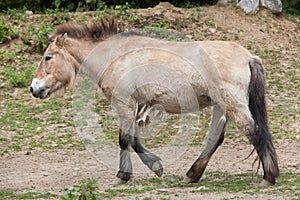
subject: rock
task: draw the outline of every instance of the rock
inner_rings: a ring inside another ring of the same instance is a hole
[[[265,7],[270,10],[273,14],[278,14],[282,13],[282,4],[281,0],[242,0],[236,5],[242,8],[246,13],[250,13],[254,14],[258,12],[259,8],[259,2],[261,2],[261,5]],[[219,5],[225,6],[231,4],[235,4],[236,0],[219,0],[218,2],[218,6]]]
[[[236,5],[236,0],[219,0],[217,4],[221,6],[226,6],[230,4],[232,5]]]
[[[168,190],[163,188],[157,190],[160,192],[168,192]]]
[[[96,141],[94,137],[88,134],[83,137],[83,141],[88,144],[96,143],[94,142]]]
[[[209,28],[209,30],[213,35],[216,31],[216,29],[214,28]]]
[[[243,12],[255,14],[259,9],[259,0],[241,0],[237,5],[243,9],[245,11]]]
[[[28,10],[26,10],[25,14],[28,15],[33,15],[33,12]]]
[[[186,38],[191,39],[192,39],[193,36],[191,35],[186,35]]]
[[[170,9],[174,8],[174,6],[168,2],[161,2],[156,6],[153,8],[158,9]]]
[[[261,0],[261,2],[262,6],[266,7],[268,9],[274,14],[278,14],[282,13],[282,4],[281,0]]]
[[[176,7],[175,7],[171,4],[168,2],[161,2],[150,10],[152,10],[152,15],[161,15],[169,10],[175,10]]]
[[[201,186],[196,189],[196,190],[200,191],[201,190],[206,190],[206,187],[205,186]]]

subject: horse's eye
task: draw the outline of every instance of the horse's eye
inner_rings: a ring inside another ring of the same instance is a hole
[[[46,56],[45,59],[46,62],[51,60],[53,57],[51,56]]]

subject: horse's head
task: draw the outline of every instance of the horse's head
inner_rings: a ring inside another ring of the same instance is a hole
[[[72,86],[74,82],[75,78],[75,73],[76,65],[78,65],[77,61],[71,56],[68,52],[65,47],[65,43],[67,39],[67,33],[63,33],[55,37],[52,43],[48,47],[45,52],[40,62],[31,84],[30,89],[31,92],[34,97],[43,99],[49,96],[60,89],[64,89]]]

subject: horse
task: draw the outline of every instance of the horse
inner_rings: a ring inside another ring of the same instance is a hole
[[[120,181],[126,183],[132,176],[133,171],[130,155],[131,146],[138,155],[143,163],[158,176],[162,176],[163,170],[161,159],[142,144],[139,138],[139,131],[141,127],[150,123],[148,112],[156,105],[161,105],[167,113],[178,114],[195,112],[206,107],[212,107],[212,117],[205,147],[187,172],[184,182],[195,183],[199,181],[205,170],[211,157],[224,140],[226,125],[230,118],[239,130],[245,134],[256,151],[263,168],[263,184],[275,184],[279,174],[278,159],[269,129],[266,109],[265,90],[266,79],[264,67],[260,58],[251,54],[248,50],[234,42],[226,41],[196,41],[184,42],[160,40],[140,35],[133,31],[124,32],[119,29],[115,19],[106,20],[102,19],[97,23],[84,24],[68,23],[59,25],[51,38],[51,42],[47,48],[39,64],[30,86],[30,91],[34,97],[42,99],[47,98],[58,90],[72,88],[79,73],[83,72],[95,81],[106,97],[114,106],[119,118],[118,122],[120,154],[119,169],[116,175]]]

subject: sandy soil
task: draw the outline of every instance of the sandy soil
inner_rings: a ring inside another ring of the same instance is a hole
[[[98,182],[100,190],[110,189],[115,187],[114,183],[117,165],[110,167],[98,161],[92,154],[87,151],[73,151],[67,150],[49,151],[37,150],[28,155],[24,152],[6,156],[0,163],[0,190],[22,192],[26,191],[49,192],[62,195],[65,194],[66,190],[74,185],[79,184],[82,179],[95,178]],[[228,141],[217,150],[206,171],[219,171],[233,173],[244,173],[251,172],[255,174],[256,167],[252,169],[253,155],[248,159],[244,160],[252,149],[250,145],[234,143]],[[300,144],[286,141],[278,141],[276,145],[279,157],[280,168],[282,172],[291,172],[300,173],[300,161],[299,152]],[[194,194],[188,192],[197,188],[189,188],[176,191],[179,195],[180,199],[202,198],[229,198],[238,196],[242,198],[251,199],[259,198],[263,197],[269,199],[283,199],[288,198],[284,194],[280,195],[260,194],[254,195],[222,193],[214,194]],[[186,172],[198,155],[201,149],[200,147],[190,147],[175,163],[164,167],[164,174],[175,174],[184,176]],[[133,179],[142,179],[156,176],[148,170],[146,173],[142,173],[134,174]],[[167,189],[170,191],[177,189]],[[153,194],[146,194],[149,195],[153,197]],[[262,173],[260,169],[259,173]]]

